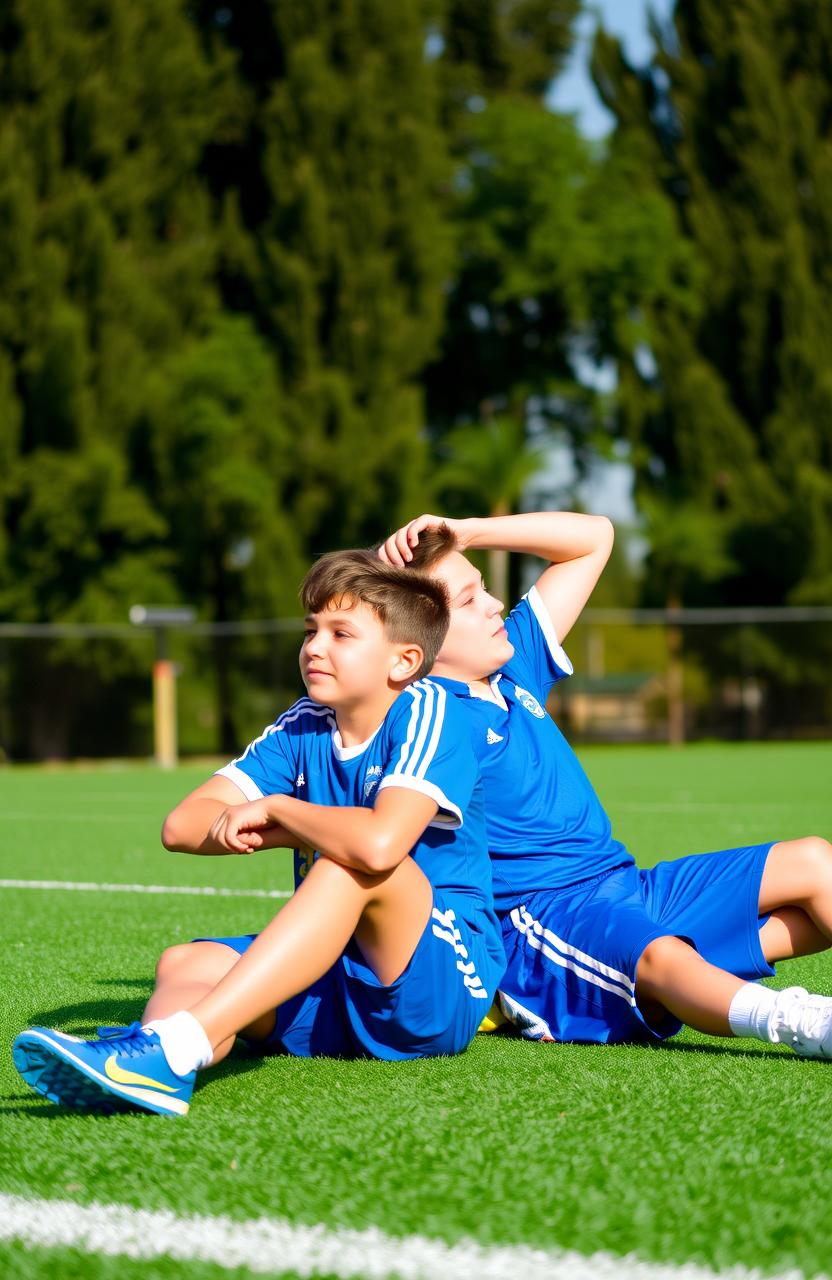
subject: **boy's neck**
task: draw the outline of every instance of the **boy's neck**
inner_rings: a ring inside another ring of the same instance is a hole
[[[355,706],[336,708],[335,716],[342,746],[351,747],[361,744],[371,738],[381,725],[387,713],[401,692],[396,689],[385,689],[382,695],[369,701],[365,701]]]
[[[489,677],[483,677],[483,678],[467,681],[469,691],[472,696],[495,702],[502,705],[502,698],[496,694]]]
[[[431,675],[456,681],[467,686],[472,696],[494,701],[498,701],[494,694],[491,684],[493,673],[474,678],[468,673],[454,670],[449,664],[437,663],[431,671]]]

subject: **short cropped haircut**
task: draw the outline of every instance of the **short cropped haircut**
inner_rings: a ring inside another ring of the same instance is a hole
[[[369,607],[382,623],[387,639],[394,643],[416,643],[422,650],[425,657],[415,679],[430,671],[447,633],[450,618],[448,597],[445,585],[424,573],[391,566],[382,561],[374,549],[358,549],[326,553],[311,568],[301,584],[300,597],[306,614],[319,613],[329,607],[348,608],[360,603]]]
[[[418,544],[412,548],[412,559],[409,563],[410,567],[421,572],[428,572],[439,562],[459,547],[458,538],[445,522],[436,526],[430,527],[420,532]]]

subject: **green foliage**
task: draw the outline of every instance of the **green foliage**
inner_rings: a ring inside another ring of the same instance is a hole
[[[423,504],[429,468],[418,374],[437,343],[451,244],[439,192],[447,173],[433,71],[423,53],[427,9],[417,0],[391,7],[380,0],[349,3],[143,4],[12,0],[0,23],[0,619],[122,623],[130,603],[182,600],[217,621],[292,612],[298,582],[311,553],[373,537]],[[46,672],[66,689],[82,687],[79,650],[65,643],[29,654],[8,685],[33,700],[55,700]],[[216,650],[217,722],[224,749],[237,743],[226,660]],[[113,682],[144,669],[146,654],[97,650],[98,675]],[[72,738],[72,697],[65,695],[63,723],[39,736],[38,751],[61,754]]]
[[[505,514],[517,505],[527,482],[544,466],[545,459],[541,447],[528,447],[522,426],[515,419],[500,417],[483,423],[458,425],[445,437],[443,445],[444,460],[435,475],[438,491],[448,498],[452,507],[459,501],[461,513],[486,515]]]
[[[248,2],[224,6],[221,25],[213,5],[198,8],[203,33],[231,51],[239,78],[241,109],[205,162],[210,182],[228,224],[220,280],[226,306],[246,308],[278,354],[284,382],[286,420],[297,447],[296,511],[304,541],[314,550],[373,538],[393,520],[412,512],[413,475],[423,475],[425,455],[418,374],[434,349],[442,317],[442,284],[449,267],[450,242],[437,192],[446,174],[445,146],[437,124],[434,76],[423,55],[425,11],[417,0],[390,5],[383,0],[334,5]]]
[[[641,501],[641,510],[645,520],[643,531],[650,547],[648,580],[650,589],[658,592],[661,603],[677,607],[686,595],[690,582],[716,582],[733,569],[734,565],[726,549],[730,529],[724,516],[708,510],[691,501],[666,502],[654,494],[643,494]]]
[[[489,6],[483,5],[478,44],[470,34],[455,41],[453,21],[469,10],[451,5],[443,72],[469,72],[474,47],[487,62],[467,99],[451,114],[455,170],[450,207],[458,237],[458,257],[439,358],[426,372],[430,425],[439,439],[456,424],[500,414],[569,434],[579,469],[609,447],[613,426],[608,398],[590,385],[585,374],[623,344],[632,353],[646,344],[650,331],[645,306],[669,296],[690,310],[697,304],[695,257],[678,234],[673,213],[661,192],[645,190],[633,199],[633,180],[640,172],[640,158],[620,148],[610,157],[582,137],[573,120],[547,111],[536,90],[490,75],[494,61],[481,52],[497,39],[500,24],[485,28]],[[567,5],[559,8],[564,48],[571,37]]]
[[[675,235],[675,261],[688,266],[681,279],[677,265],[665,286],[642,295],[638,305],[645,354],[627,334],[610,329],[605,338],[621,369],[622,428],[631,440],[642,483],[673,501],[682,496],[730,519],[730,558],[708,592],[712,599],[758,603],[832,601],[832,546],[827,535],[832,517],[832,386],[828,355],[832,341],[832,204],[832,145],[828,128],[832,105],[832,12],[805,0],[746,0],[727,6],[715,0],[679,0],[668,26],[654,25],[658,48],[652,65],[638,73],[628,65],[617,42],[599,31],[592,61],[597,86],[618,121],[611,156],[628,158],[631,196],[659,203]]]
[[[438,24],[442,39],[441,78],[445,117],[453,122],[461,112],[460,123],[464,129],[464,116],[473,99],[485,99],[497,94],[527,95],[537,99],[545,92],[552,78],[563,66],[573,44],[573,25],[581,7],[581,0],[444,0]]]
[[[152,591],[166,599],[175,593],[164,523],[131,466],[125,443],[143,417],[151,373],[159,359],[213,308],[208,210],[192,172],[216,118],[213,71],[199,52],[193,32],[178,9],[164,3],[66,6],[17,0],[6,12],[0,82],[0,200],[5,224],[0,263],[0,382],[5,494],[5,553],[0,564],[0,614],[20,620],[124,620],[128,604]]]
[[[209,617],[220,622],[247,615],[270,616],[292,610],[301,563],[285,495],[295,475],[295,448],[285,420],[285,410],[270,355],[246,319],[232,316],[218,319],[204,337],[189,342],[160,367],[152,382],[151,402],[141,436],[150,454],[148,482],[177,551],[175,573],[182,598],[200,601]]]

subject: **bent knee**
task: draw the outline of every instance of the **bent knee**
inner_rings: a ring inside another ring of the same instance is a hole
[[[156,966],[156,982],[204,980],[216,982],[234,965],[239,957],[233,950],[224,944],[208,941],[173,944],[162,952]]]
[[[192,949],[196,944],[186,943],[172,945],[162,952],[157,962],[155,972],[157,981],[168,979],[184,967],[188,966],[190,962]]]
[[[666,935],[652,940],[645,948],[637,964],[636,975],[637,983],[651,986],[661,983],[669,971],[678,961],[683,954],[692,951],[691,945],[683,939],[674,935]]]
[[[824,877],[832,877],[832,844],[821,836],[809,836],[780,844],[778,847],[787,856],[790,869],[800,869],[813,879]]]

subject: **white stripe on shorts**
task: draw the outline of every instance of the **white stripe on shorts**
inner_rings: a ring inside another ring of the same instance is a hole
[[[578,977],[622,998],[635,1009],[636,1004],[634,983],[627,975],[613,969],[567,943],[532,917],[525,906],[511,910],[510,917],[512,923],[519,933],[524,936],[531,947],[540,951],[555,964],[573,973]],[[556,952],[555,947],[563,948]]]
[[[476,973],[474,962],[468,959],[469,954],[461,939],[461,933],[455,926],[455,913],[451,908],[442,913],[435,906],[432,911],[433,920],[432,931],[434,935],[449,944],[460,958],[457,962],[457,968],[463,975],[463,983],[473,998],[489,998],[480,978]]]

